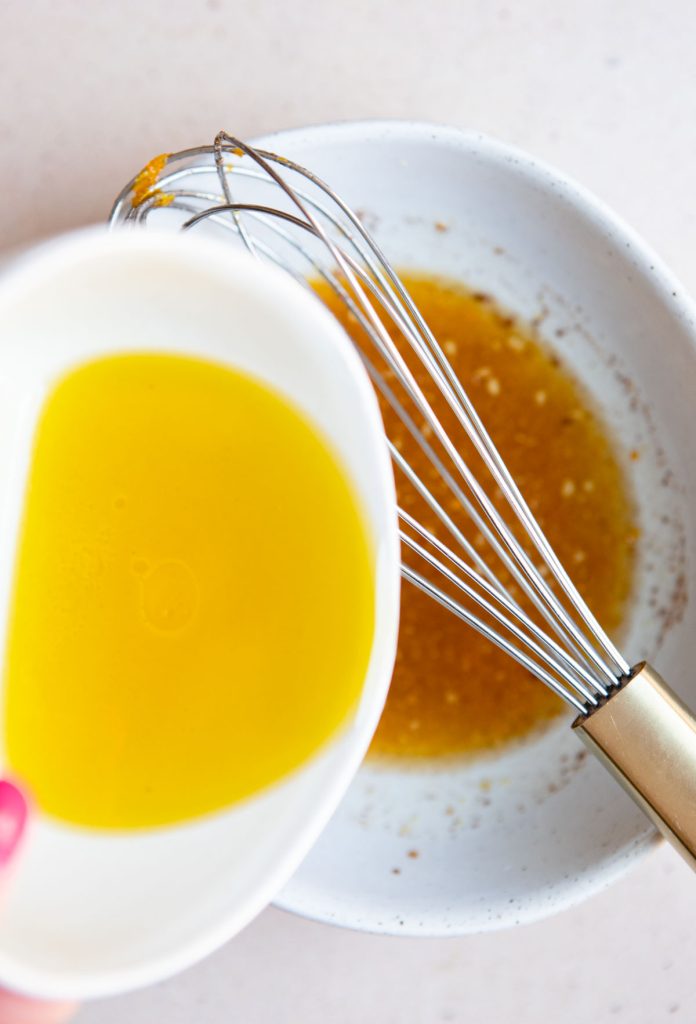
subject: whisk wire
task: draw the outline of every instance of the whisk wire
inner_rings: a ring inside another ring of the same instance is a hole
[[[359,249],[360,254],[386,294],[398,303],[392,285],[409,314],[400,321],[401,329],[412,348],[432,375],[437,377],[445,398],[499,486],[512,510],[522,524],[551,571],[596,641],[618,669],[619,674],[627,672],[629,666],[601,628],[560,563],[528,507],[441,347],[436,340],[407,291],[373,238],[345,202],[319,177],[301,166],[266,151],[255,151],[241,140],[220,132],[214,144],[219,147],[224,143],[251,156],[283,189],[330,249],[340,266],[339,249],[333,245],[296,191],[290,188],[270,164],[277,162],[310,181],[336,204],[362,238],[376,262]],[[523,552],[516,551],[516,558],[522,553],[521,563],[532,584],[538,587],[557,615],[567,619],[564,610],[546,584],[526,559]],[[611,686],[615,684],[617,672],[605,664],[594,648],[570,622],[570,630],[575,642],[606,676]],[[474,478],[466,480],[488,516],[490,513],[487,497],[479,491]],[[355,240],[337,219],[327,215],[333,224],[355,245]],[[409,382],[416,392],[415,403],[421,407],[419,389],[413,377]],[[381,323],[368,311],[368,316],[381,336]],[[502,522],[496,514],[491,520],[497,530]],[[420,332],[421,337],[411,330],[408,315]],[[216,166],[221,164],[220,149],[216,148]],[[364,293],[357,292],[361,304],[365,302]],[[397,349],[390,354],[401,359]],[[463,467],[455,460],[461,473]]]
[[[489,597],[500,604],[509,614],[528,630],[538,642],[533,645],[524,636],[518,636],[521,642],[529,644],[540,656],[547,659],[549,665],[558,671],[561,662],[563,672],[572,674],[574,678],[573,685],[590,703],[596,704],[597,700],[592,690],[595,684],[592,675],[556,642],[542,631],[507,594],[492,586],[436,537],[405,511],[399,508],[399,518],[453,564]],[[491,606],[476,590],[459,577],[454,576],[443,563],[434,557],[402,530],[401,534],[402,542],[440,572],[446,578],[466,593],[487,611],[498,618],[500,622],[517,635],[519,629],[510,623],[496,608]],[[537,645],[543,645],[544,650]]]
[[[337,204],[377,258],[377,264],[368,261],[369,270],[392,300],[396,298],[385,279],[384,270],[404,301],[412,318],[427,340],[425,346],[411,328],[407,316],[402,332],[413,350],[437,382],[450,407],[489,469],[509,504],[568,596],[604,649],[619,664],[619,671],[628,671],[628,666],[608,640],[560,564],[527,506],[444,353],[432,335],[412,300],[372,238],[349,207],[318,177],[305,169],[273,154],[255,152],[240,140],[221,133],[216,140],[216,145],[222,141],[253,156],[258,164],[279,184],[329,249],[357,297],[380,341],[383,355],[386,346],[390,363],[401,383],[426,419],[496,530],[507,544],[530,581],[573,637],[573,641],[607,678],[610,686],[616,683],[616,673],[605,663],[592,645],[568,617],[565,610],[493,507],[485,492],[458,452],[433,411],[414,377],[352,273],[353,268],[340,248],[334,244],[295,190],[289,188],[270,163],[274,159],[310,180]],[[341,227],[342,234],[355,244],[354,238]],[[382,302],[382,308],[389,313],[389,304]],[[442,367],[447,371],[443,378]]]
[[[480,633],[488,640],[515,660],[551,689],[568,704],[583,716],[589,712],[587,704],[573,694],[554,676],[543,667],[468,609],[415,570],[402,560],[402,576],[444,607]]]

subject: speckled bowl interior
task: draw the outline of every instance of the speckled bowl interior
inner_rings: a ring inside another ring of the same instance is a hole
[[[395,265],[447,274],[490,294],[515,315],[540,322],[540,332],[591,392],[625,451],[640,447],[642,459],[626,467],[636,498],[642,534],[638,580],[622,645],[631,662],[649,655],[676,690],[696,704],[696,684],[688,663],[689,639],[696,624],[686,596],[691,569],[696,468],[690,418],[696,387],[696,347],[691,305],[666,270],[641,241],[588,193],[525,155],[486,138],[429,125],[373,122],[316,127],[282,133],[261,140],[268,147],[312,168],[366,216],[380,244]],[[428,935],[462,934],[533,920],[580,901],[619,876],[656,841],[650,824],[601,767],[586,755],[570,730],[570,714],[547,731],[501,753],[447,766],[387,766],[366,762],[324,834],[277,901],[279,905],[312,918],[365,930]]]

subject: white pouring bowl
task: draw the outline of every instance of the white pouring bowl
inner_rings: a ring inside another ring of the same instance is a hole
[[[696,615],[685,596],[693,568],[696,467],[692,414],[696,388],[694,308],[664,266],[641,240],[590,194],[548,167],[494,140],[444,127],[400,122],[367,122],[319,126],[277,133],[254,142],[311,168],[363,216],[394,266],[445,274],[489,295],[526,321],[539,320],[539,331],[595,398],[624,453],[639,448],[642,458],[625,469],[636,496],[642,539],[636,591],[622,645],[630,661],[648,656],[685,700],[696,706],[696,680],[690,663]],[[623,874],[657,839],[648,821],[603,769],[582,752],[565,716],[553,729],[498,754],[444,767],[386,767],[367,761],[331,822],[276,903],[315,920],[371,931],[417,935],[467,934],[537,919],[583,900]]]
[[[338,453],[362,502],[375,550],[376,631],[363,692],[356,714],[306,765],[275,786],[233,808],[181,826],[118,834],[75,828],[36,815],[0,916],[0,978],[3,984],[34,996],[77,999],[109,995],[156,981],[193,963],[232,936],[266,905],[298,865],[343,795],[363,756],[381,712],[392,669],[398,616],[399,556],[393,481],[378,407],[367,376],[346,335],[320,302],[285,275],[214,241],[141,232],[92,230],[61,238],[25,254],[0,278],[0,538],[0,615],[6,619],[16,537],[36,415],[51,384],[66,369],[101,354],[145,349],[199,355],[242,369],[286,395],[316,425]]]

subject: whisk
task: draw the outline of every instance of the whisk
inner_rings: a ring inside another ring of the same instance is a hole
[[[346,306],[370,342],[359,351],[374,386],[442,480],[451,499],[443,503],[409,463],[392,437],[387,439],[396,471],[430,508],[439,522],[438,536],[404,508],[399,508],[403,578],[430,596],[509,655],[563,699],[576,712],[572,728],[620,782],[677,850],[696,868],[696,720],[656,672],[645,662],[632,665],[611,641],[586,604],[540,528],[437,339],[361,218],[319,177],[294,162],[221,132],[212,144],[157,157],[126,186],[115,202],[108,223],[145,226],[166,209],[169,222],[185,232],[206,224],[232,237],[255,257],[281,267],[308,288],[313,279],[324,282]],[[453,413],[465,445],[445,430],[413,368],[426,373]],[[472,519],[484,545],[475,545],[461,529],[462,516]],[[497,505],[504,501],[509,514],[503,515]]]

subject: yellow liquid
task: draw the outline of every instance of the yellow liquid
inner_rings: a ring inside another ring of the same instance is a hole
[[[219,809],[261,789],[301,764],[344,723],[358,700],[370,653],[374,624],[372,553],[361,511],[341,465],[317,431],[280,396],[246,376],[206,361],[175,356],[140,354],[104,358],[72,371],[56,385],[45,402],[37,427],[20,537],[5,661],[5,728],[9,763],[46,813],[70,822],[97,827],[131,828],[176,822]]]

